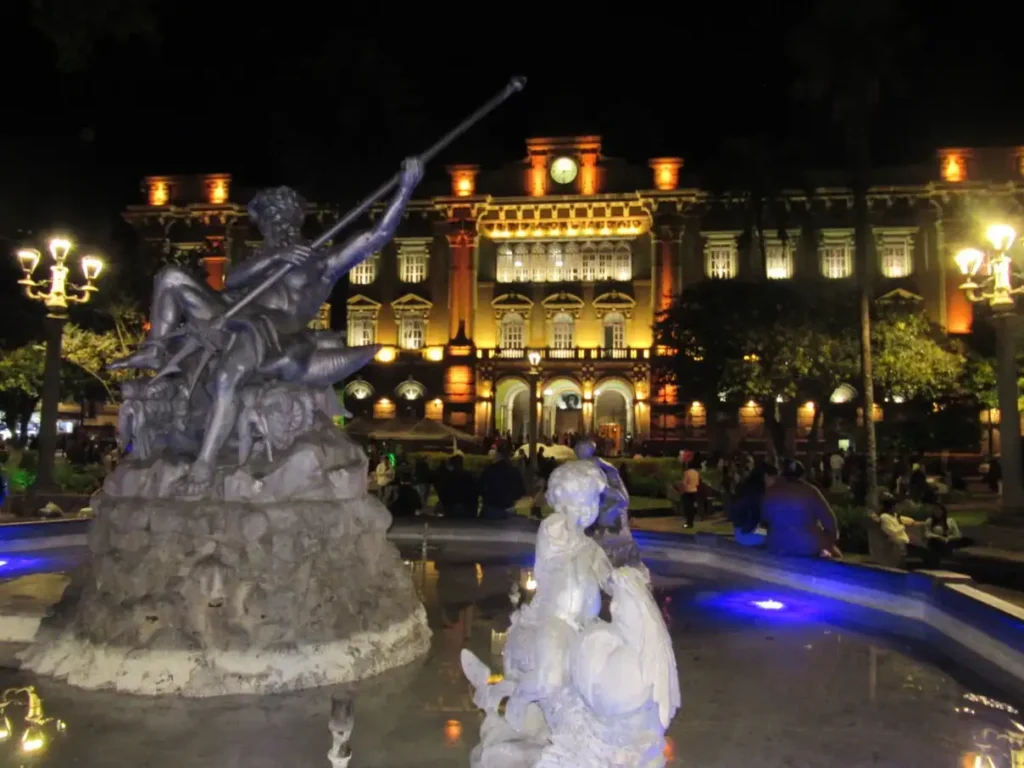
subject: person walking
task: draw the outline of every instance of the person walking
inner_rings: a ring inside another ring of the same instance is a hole
[[[699,472],[694,467],[686,465],[682,476],[682,480],[676,487],[680,494],[682,510],[684,519],[684,528],[692,528],[694,524],[697,513],[701,480]]]

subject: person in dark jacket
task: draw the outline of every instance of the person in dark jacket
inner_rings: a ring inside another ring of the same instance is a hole
[[[765,542],[766,532],[761,526],[762,507],[766,491],[777,480],[778,470],[774,465],[765,463],[757,467],[738,484],[735,495],[731,498],[729,506],[729,518],[734,527],[734,537],[737,542],[745,546],[760,546]]]
[[[411,517],[419,513],[421,508],[421,499],[412,483],[412,474],[407,467],[403,467],[398,476],[397,489],[394,494],[394,498],[389,506],[389,510],[394,517]]]
[[[510,514],[515,515],[515,503],[526,494],[526,488],[522,477],[512,464],[508,445],[503,443],[498,448],[496,460],[483,470],[480,480],[481,506],[481,518],[491,520],[507,519]]]
[[[477,487],[473,477],[464,467],[464,460],[462,454],[456,454],[449,459],[448,466],[448,471],[438,478],[436,485],[445,516],[456,519],[473,519],[477,517]]]

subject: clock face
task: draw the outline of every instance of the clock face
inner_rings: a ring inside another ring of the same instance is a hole
[[[559,184],[567,184],[572,182],[577,177],[578,169],[576,162],[571,157],[561,157],[554,160],[551,166],[550,173],[553,180]]]

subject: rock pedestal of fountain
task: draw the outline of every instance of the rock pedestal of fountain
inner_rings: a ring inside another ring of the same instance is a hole
[[[273,462],[220,469],[209,492],[199,499],[175,499],[169,489],[189,469],[186,461],[172,457],[122,462],[91,502],[96,516],[89,535],[90,562],[74,581],[58,611],[23,657],[25,667],[84,688],[110,688],[138,694],[199,696],[277,692],[355,681],[407,663],[428,651],[430,637],[425,612],[396,548],[385,537],[392,518],[382,504],[366,493],[367,459],[361,448],[332,425],[324,424],[303,436]]]

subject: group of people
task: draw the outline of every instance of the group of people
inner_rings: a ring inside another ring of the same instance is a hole
[[[432,468],[423,457],[410,464],[398,457],[386,454],[381,455],[373,471],[378,496],[396,518],[427,514],[457,519],[473,519],[477,517],[494,520],[506,519],[514,515],[516,502],[528,494],[523,474],[512,462],[510,446],[506,443],[501,443],[490,462],[477,479],[466,469],[463,455],[457,453],[444,459],[438,466]],[[436,492],[437,500],[435,504],[430,503],[432,489]]]
[[[746,546],[764,546],[770,552],[781,555],[838,558],[843,556],[838,546],[839,528],[835,513],[819,489],[804,478],[804,468],[799,461],[786,461],[781,470],[768,463],[756,464],[746,476],[740,479],[729,502],[729,516],[735,530],[735,540]]]
[[[806,478],[803,466],[797,461],[786,461],[781,470],[768,463],[752,464],[748,472],[737,481],[728,502],[728,510],[736,541],[746,546],[763,546],[770,552],[781,555],[835,558],[841,558],[838,518],[820,489]],[[925,567],[936,567],[955,550],[971,543],[961,535],[958,525],[935,495],[926,488],[912,494],[908,491],[904,497],[926,502],[928,516],[923,521],[899,514],[898,497],[886,491],[881,500],[881,512],[870,516],[868,527],[870,551],[873,561],[893,567],[906,565],[908,557],[919,558]],[[922,480],[912,478],[911,485],[922,486]]]

